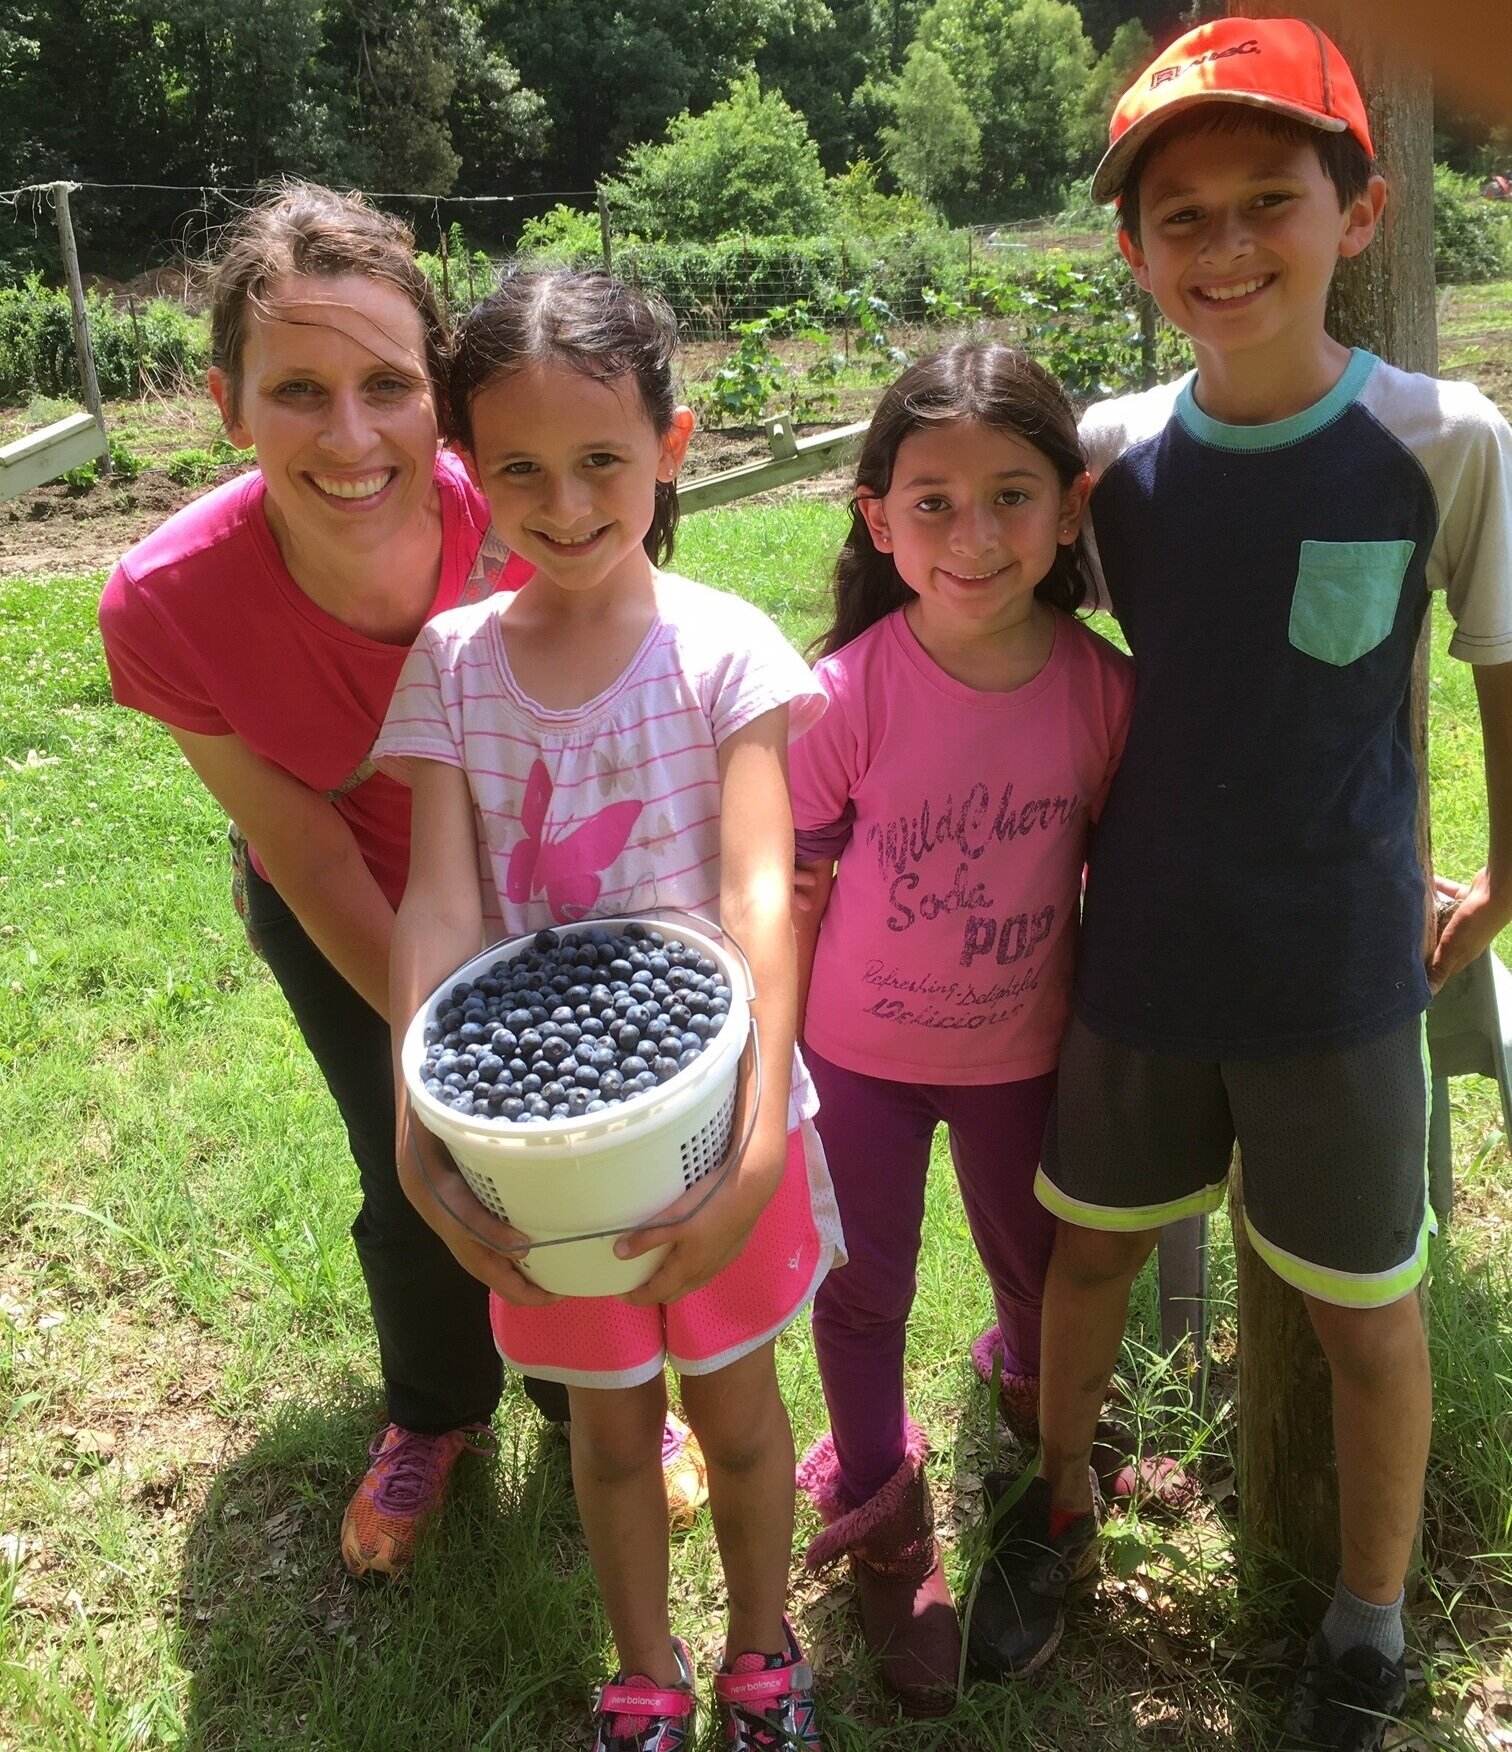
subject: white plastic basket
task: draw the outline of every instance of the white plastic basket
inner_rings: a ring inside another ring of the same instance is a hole
[[[648,1281],[667,1250],[663,1246],[626,1261],[615,1256],[612,1242],[670,1205],[681,1193],[723,1167],[730,1155],[740,1059],[753,1029],[749,1008],[752,992],[748,964],[728,936],[719,939],[684,924],[681,916],[590,920],[553,928],[556,936],[574,936],[593,925],[615,932],[634,922],[681,940],[716,962],[731,993],[728,1020],[693,1063],[653,1090],[595,1114],[523,1124],[458,1113],[428,1093],[421,1082],[425,1027],[448,1005],[452,986],[479,978],[498,962],[511,960],[531,946],[534,933],[496,944],[449,974],[420,1008],[406,1030],[400,1058],[415,1117],[447,1147],[478,1202],[529,1238],[533,1246],[519,1268],[545,1290],[576,1296],[619,1295]]]

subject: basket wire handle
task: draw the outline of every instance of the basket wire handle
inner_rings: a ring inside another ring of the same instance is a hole
[[[522,1246],[505,1247],[482,1232],[448,1202],[431,1174],[417,1135],[426,1129],[411,1108],[409,1147],[431,1194],[450,1219],[488,1250],[517,1261],[537,1249],[597,1239],[614,1239],[649,1225],[645,1223],[629,1228],[613,1228],[529,1242]],[[749,1049],[752,1060],[752,1092],[744,1132],[718,1168],[702,1178],[705,1192],[682,1217],[655,1227],[678,1228],[701,1212],[745,1154],[753,1135],[763,1087],[763,1070],[757,1021],[753,1016],[749,1018]],[[450,1153],[442,1141],[426,1130],[426,1138],[450,1158]]]

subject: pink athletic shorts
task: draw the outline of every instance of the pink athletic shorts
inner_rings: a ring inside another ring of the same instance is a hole
[[[567,1297],[544,1307],[517,1307],[490,1296],[490,1317],[496,1345],[506,1363],[533,1376],[584,1388],[605,1389],[634,1387],[656,1376],[668,1361],[679,1374],[712,1374],[755,1350],[782,1331],[811,1300],[835,1259],[839,1230],[827,1217],[833,1207],[822,1150],[812,1123],[805,1119],[789,1134],[787,1160],[780,1185],[759,1218],[741,1254],[705,1285],[670,1304],[633,1306],[616,1297]]]

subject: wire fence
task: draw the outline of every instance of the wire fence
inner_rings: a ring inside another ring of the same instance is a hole
[[[468,309],[517,261],[607,264],[621,277],[668,300],[688,349],[688,377],[711,415],[741,421],[761,400],[822,409],[890,370],[948,324],[978,321],[1036,351],[1065,374],[1073,393],[1152,374],[1162,343],[1152,311],[1141,311],[1125,276],[1113,270],[1107,230],[1057,219],[866,238],[730,236],[708,244],[647,242],[616,236],[596,191],[524,191],[460,197],[381,191],[367,197],[407,220],[424,266],[454,315]],[[154,266],[125,277],[86,275],[88,328],[104,396],[123,397],[199,378],[205,362],[205,267],[228,224],[262,191],[243,186],[66,184],[71,201],[46,184],[0,192],[0,218],[31,230],[34,258],[51,254],[43,227],[64,230],[70,205],[87,240],[101,203],[134,203],[164,216]],[[80,311],[34,279],[23,288],[0,289],[0,399],[77,395]],[[559,204],[572,204],[589,223],[577,227],[577,242],[525,257],[517,248],[523,221]],[[511,243],[479,248],[480,215],[494,228],[504,211],[512,213]]]

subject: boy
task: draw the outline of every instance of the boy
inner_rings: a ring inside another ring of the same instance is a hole
[[[972,1615],[973,1653],[996,1670],[1022,1676],[1040,1666],[1059,1641],[1067,1583],[1094,1566],[1096,1522],[1087,1466],[1099,1409],[1121,1342],[1130,1285],[1166,1223],[1220,1204],[1235,1136],[1243,1150],[1247,1226],[1262,1258],[1302,1292],[1332,1372],[1342,1561],[1336,1593],[1306,1661],[1284,1746],[1374,1749],[1405,1696],[1401,1601],[1423,1488],[1430,1422],[1430,1371],[1415,1291],[1426,1264],[1426,1104],[1422,1015],[1432,990],[1487,946],[1512,915],[1512,431],[1475,389],[1400,372],[1326,334],[1325,303],[1335,264],[1369,245],[1386,201],[1358,89],[1335,45],[1304,21],[1227,18],[1181,37],[1121,99],[1093,191],[1121,203],[1119,245],[1137,280],[1191,341],[1198,369],[1182,383],[1094,407],[1083,425],[1096,476],[1091,513],[1106,593],[1136,656],[1137,686],[1127,748],[1093,846],[1077,991],[1037,1190],[1062,1221],[1045,1295],[1039,1476],[1003,1519]],[[1425,960],[1427,895],[1414,841],[1416,781],[1407,710],[1412,658],[1430,591],[1443,587],[1456,624],[1450,652],[1475,663],[1489,794],[1490,855]]]

